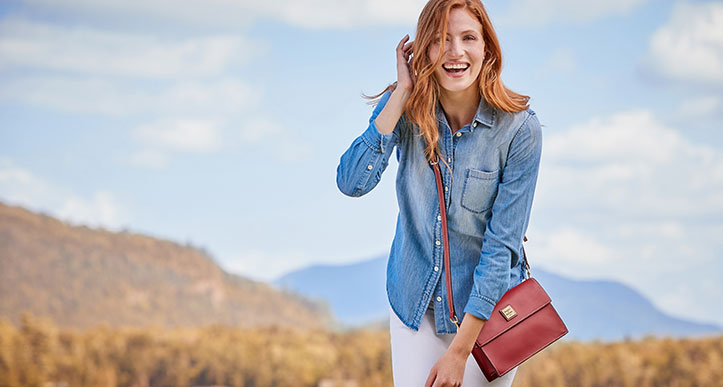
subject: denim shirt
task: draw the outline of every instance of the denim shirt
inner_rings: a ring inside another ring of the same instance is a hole
[[[538,172],[542,146],[541,127],[533,110],[509,113],[494,108],[481,98],[474,120],[453,135],[441,106],[436,109],[441,154],[453,171],[440,162],[446,199],[454,307],[461,322],[465,312],[487,320],[497,302],[506,291],[524,280],[524,259],[522,255],[522,243],[528,224]],[[399,212],[387,267],[387,291],[390,305],[401,321],[414,330],[418,330],[422,318],[429,306],[433,306],[437,333],[455,333],[457,327],[449,320],[443,262],[442,227],[434,174],[424,156],[424,141],[404,113],[391,134],[384,135],[379,132],[374,121],[392,94],[387,91],[382,97],[373,112],[367,128],[351,145],[341,157],[337,172],[337,186],[347,196],[358,197],[371,191],[379,182],[395,147],[399,165],[396,180],[396,189]]]

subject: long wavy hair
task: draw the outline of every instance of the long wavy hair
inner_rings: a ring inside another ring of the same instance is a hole
[[[440,93],[440,86],[434,74],[434,69],[441,64],[445,48],[445,39],[440,39],[441,45],[438,58],[432,63],[426,53],[437,35],[446,36],[450,11],[455,8],[464,8],[481,23],[485,54],[478,81],[480,94],[490,105],[507,112],[519,112],[528,108],[529,96],[519,94],[505,87],[500,77],[502,66],[502,56],[499,42],[495,31],[483,5],[480,0],[430,0],[423,9],[418,19],[416,37],[412,45],[411,70],[414,84],[412,92],[405,106],[404,112],[412,123],[419,127],[419,134],[426,140],[425,155],[430,162],[435,154],[449,167],[442,157],[438,148],[438,140],[439,136],[435,112]],[[396,81],[380,93],[367,98],[377,99],[387,91],[396,88]]]

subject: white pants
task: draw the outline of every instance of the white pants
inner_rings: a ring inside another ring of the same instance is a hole
[[[428,309],[423,317],[418,331],[414,331],[402,323],[390,307],[390,329],[393,375],[395,387],[423,387],[431,369],[441,355],[447,350],[455,335],[451,334],[436,335],[433,310]],[[462,387],[477,387],[481,386],[500,387],[511,387],[517,368],[513,369],[503,376],[489,383],[471,354],[466,364]]]

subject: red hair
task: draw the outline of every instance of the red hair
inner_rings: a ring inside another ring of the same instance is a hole
[[[483,5],[480,0],[430,0],[423,9],[418,20],[416,37],[412,45],[413,53],[411,65],[414,82],[412,92],[405,106],[404,112],[413,124],[419,127],[419,135],[423,136],[426,143],[425,152],[427,159],[431,161],[435,153],[444,162],[437,147],[439,135],[435,113],[440,93],[440,86],[434,75],[434,69],[441,64],[445,39],[441,39],[441,45],[438,58],[432,63],[426,54],[437,35],[446,36],[450,11],[454,8],[464,8],[481,23],[485,54],[479,77],[479,93],[490,105],[507,112],[518,112],[528,109],[529,97],[515,92],[505,87],[501,80],[502,56],[499,42],[495,31]],[[370,98],[377,98],[397,85],[393,84],[389,86],[381,93]]]

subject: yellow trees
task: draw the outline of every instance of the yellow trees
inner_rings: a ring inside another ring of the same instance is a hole
[[[136,386],[255,386],[364,387],[391,386],[391,361],[388,333],[384,330],[362,330],[339,332],[284,327],[236,328],[219,325],[189,329],[135,328],[113,328],[103,326],[81,331],[59,330],[50,323],[25,314],[18,327],[0,320],[0,386]],[[650,387],[665,386],[721,386],[723,380],[723,336],[697,339],[663,339],[657,338],[611,343],[558,342],[522,365],[514,386],[622,386]]]

